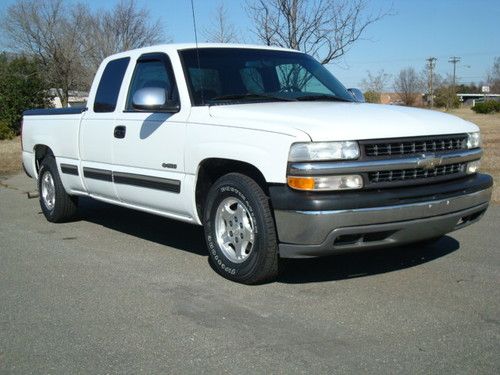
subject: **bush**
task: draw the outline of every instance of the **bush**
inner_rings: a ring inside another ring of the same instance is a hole
[[[6,121],[2,120],[0,120],[0,140],[11,139],[15,136],[15,135],[14,131],[11,130]]]
[[[27,109],[34,108],[42,108],[51,106],[48,90],[49,86],[39,65],[35,60],[24,57],[8,57],[4,54],[0,54],[0,120],[2,123],[0,129],[2,138],[7,138],[18,133],[22,117],[22,112]]]
[[[444,86],[435,90],[434,104],[436,107],[450,109],[457,108],[461,105],[459,99],[456,95],[455,90],[450,86]]]
[[[495,112],[500,112],[500,102],[499,102],[491,100],[484,102],[475,104],[472,108],[474,112],[483,114],[487,114]]]
[[[365,101],[369,103],[380,103],[381,101],[381,94],[377,92],[373,91],[369,90],[371,91],[367,91],[364,93],[365,99]]]

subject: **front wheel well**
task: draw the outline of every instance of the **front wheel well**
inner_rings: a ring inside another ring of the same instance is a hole
[[[210,158],[202,161],[199,166],[198,170],[195,195],[197,212],[200,220],[203,220],[203,210],[208,192],[217,179],[229,173],[241,173],[251,178],[260,186],[267,196],[269,196],[269,192],[268,185],[264,176],[260,170],[253,165],[248,163],[236,160],[215,158]]]

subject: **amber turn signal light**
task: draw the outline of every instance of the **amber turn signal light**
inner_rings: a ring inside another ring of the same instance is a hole
[[[315,181],[313,177],[288,177],[287,180],[288,180],[288,184],[291,188],[299,190],[314,190],[315,186]]]

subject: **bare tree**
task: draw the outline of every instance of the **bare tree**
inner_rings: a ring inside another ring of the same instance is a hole
[[[164,34],[160,21],[149,23],[149,10],[138,8],[134,0],[122,0],[111,10],[92,12],[84,3],[69,7],[64,0],[19,0],[8,8],[4,16],[4,21],[0,26],[4,30],[6,38],[13,49],[37,57],[43,66],[49,81],[55,89],[63,105],[67,105],[70,90],[79,89],[88,89],[91,79],[102,60],[113,53],[157,43],[164,40]]]
[[[367,102],[376,103],[380,103],[381,99],[381,94],[386,86],[391,76],[382,69],[377,72],[372,74],[368,69],[367,73],[367,77],[362,80],[360,84],[365,92],[365,98]]]
[[[5,33],[9,43],[12,48],[36,57],[42,64],[49,80],[54,86],[63,105],[67,105],[69,89],[77,88],[81,83],[82,62],[81,58],[84,50],[80,37],[84,30],[83,20],[80,16],[81,8],[68,9],[61,0],[40,0],[36,1],[24,0],[20,0],[8,7],[1,27]]]
[[[235,26],[230,22],[227,14],[227,10],[223,1],[221,1],[215,9],[213,16],[213,21],[210,27],[204,30],[204,34],[207,40],[207,41],[217,43],[237,43],[238,39],[237,32]]]
[[[363,34],[367,27],[390,14],[390,11],[380,11],[375,14],[368,13],[366,0],[319,0],[315,1],[301,0],[248,0],[247,11],[254,25],[254,32],[261,41],[267,45],[275,45],[300,50],[316,57],[322,64],[326,64],[344,55]]]
[[[422,83],[417,74],[414,68],[410,67],[400,71],[394,81],[394,90],[399,96],[401,100],[405,105],[409,106],[414,105],[420,93],[422,87]]]
[[[165,35],[161,21],[157,19],[151,22],[150,11],[146,8],[139,8],[134,0],[122,0],[109,10],[99,10],[93,13],[87,10],[85,17],[86,31],[84,38],[84,43],[88,52],[86,58],[90,69],[93,74],[104,58],[115,53],[169,41]]]

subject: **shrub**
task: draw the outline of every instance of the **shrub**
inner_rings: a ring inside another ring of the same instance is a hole
[[[381,94],[378,92],[373,91],[369,90],[364,93],[365,99],[366,102],[371,103],[380,103],[381,101]]]
[[[0,54],[0,121],[2,121],[1,129],[2,137],[7,138],[10,133],[14,135],[18,133],[23,111],[32,108],[37,108],[50,107],[50,97],[48,93],[49,86],[45,79],[43,72],[38,64],[35,60],[24,57],[19,57],[9,58],[4,54]],[[6,131],[10,128],[10,132]]]
[[[444,86],[435,90],[434,105],[437,107],[443,107],[447,109],[459,108],[460,104],[459,98],[456,95],[455,90],[450,86]]]
[[[2,120],[0,120],[0,140],[11,139],[15,136],[14,131],[11,130],[6,121]]]
[[[496,112],[500,112],[500,102],[496,102],[496,101],[491,100],[484,102],[475,104],[472,108],[473,111],[477,113],[486,114]]]

